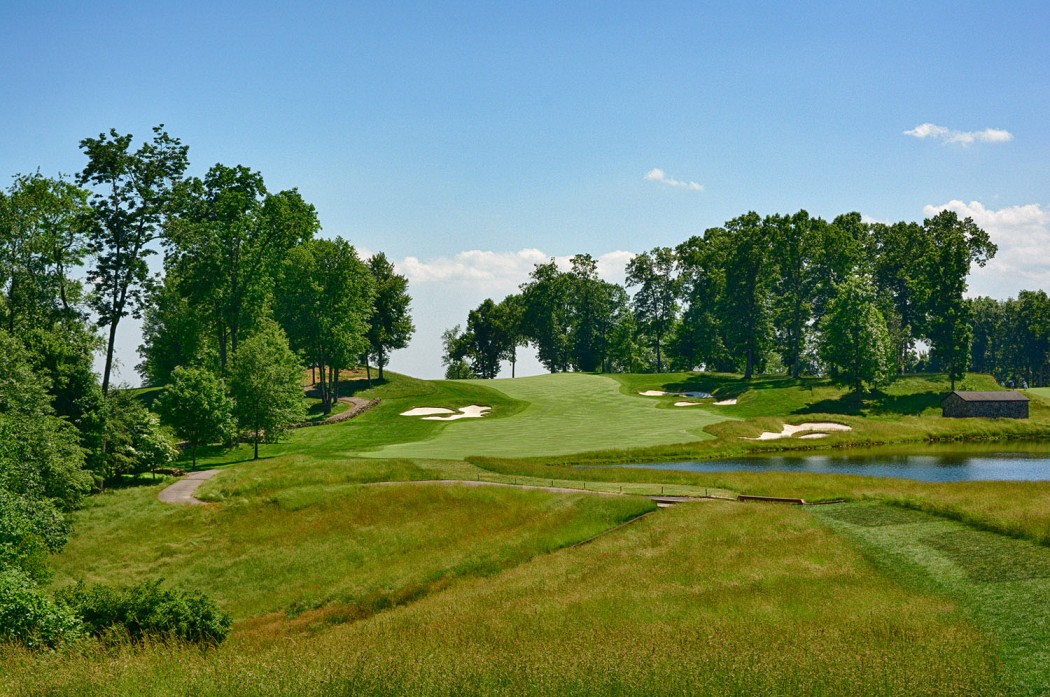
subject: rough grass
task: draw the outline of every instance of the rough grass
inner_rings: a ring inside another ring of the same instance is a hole
[[[897,585],[803,511],[783,507],[708,503],[661,511],[588,544],[532,560],[494,576],[465,579],[419,602],[352,623],[320,628],[305,636],[290,621],[245,627],[217,650],[205,653],[165,646],[36,657],[13,651],[0,660],[0,669],[11,679],[1,688],[9,692],[63,694],[654,694],[733,694],[996,695],[1009,683],[987,638],[944,595]]]
[[[498,405],[489,416],[446,423],[426,440],[387,446],[368,453],[367,457],[462,459],[468,456],[521,457],[578,453],[611,447],[630,448],[705,440],[713,437],[703,429],[729,417],[697,407],[664,409],[661,401],[624,394],[615,380],[606,376],[583,374],[558,374],[524,378],[486,381],[485,386],[503,395],[503,400],[526,405],[512,418],[491,418],[500,416]],[[419,406],[445,406],[426,403]],[[457,386],[471,383],[453,382]]]
[[[1010,676],[1008,692],[1015,695],[1046,694],[1050,680],[1050,582],[1050,549],[971,528],[953,521],[913,511],[901,511],[892,507],[867,505],[816,509],[816,514],[835,530],[856,540],[881,568],[913,588],[947,593],[957,600],[974,620],[994,637],[999,653]]]
[[[540,491],[449,486],[302,484],[287,487],[255,486],[243,481],[234,484],[226,504],[207,506],[173,506],[158,502],[155,487],[130,489],[92,498],[90,507],[77,514],[76,534],[55,562],[57,586],[79,579],[123,583],[158,577],[207,592],[238,620],[270,613],[294,613],[333,605],[348,616],[357,616],[425,594],[457,577],[494,573],[536,555],[583,540],[653,508],[653,503],[640,498],[553,494]]]

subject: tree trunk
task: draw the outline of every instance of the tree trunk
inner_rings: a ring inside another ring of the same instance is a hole
[[[109,387],[111,370],[112,368],[117,322],[113,321],[110,326],[103,380],[102,387],[103,397],[107,396]]]
[[[372,387],[371,376],[371,371],[369,362],[367,354],[366,354],[364,362],[365,363],[367,387],[370,388]]]
[[[384,379],[384,372],[385,356],[381,348],[377,357],[378,375],[378,379],[381,384]]]
[[[197,447],[196,443],[191,445],[191,455],[192,465],[195,469],[197,462],[196,454],[197,452]]]
[[[253,460],[259,459],[259,446],[260,432],[257,427],[255,431],[254,444],[254,455]]]

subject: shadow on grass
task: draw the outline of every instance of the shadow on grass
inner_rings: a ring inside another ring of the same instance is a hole
[[[939,407],[943,393],[932,391],[900,395],[889,395],[879,391],[874,391],[861,399],[851,392],[834,399],[827,399],[808,404],[795,410],[793,414],[811,414],[815,413],[838,414],[853,416],[888,415],[920,415],[928,409]]]
[[[137,475],[122,475],[117,479],[105,482],[105,490],[109,491],[116,490],[133,489],[141,487],[149,487],[159,485],[172,478],[161,475],[152,476],[149,472]]]
[[[789,376],[756,376],[747,381],[739,375],[731,374],[698,374],[687,379],[665,384],[665,390],[679,392],[698,391],[709,392],[721,399],[737,398],[750,390],[760,391],[795,387],[810,392],[816,387],[828,385],[826,380],[811,378],[796,379]]]

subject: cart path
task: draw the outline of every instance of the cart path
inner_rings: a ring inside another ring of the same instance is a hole
[[[158,495],[161,502],[172,504],[203,505],[207,503],[192,496],[201,484],[222,471],[217,469],[212,469],[197,472],[193,472],[162,490]]]
[[[567,494],[586,494],[604,496],[626,496],[634,494],[576,488],[484,481],[447,479],[449,480],[418,480],[377,482],[363,483],[362,486],[402,486],[406,485],[427,486],[503,487],[527,490],[535,490]],[[201,484],[219,473],[221,470],[213,469],[190,473],[184,478],[162,490],[157,497],[163,502],[174,504],[206,504],[192,495]],[[682,503],[712,500],[704,497],[696,497],[661,495],[641,495],[651,499],[661,507]]]

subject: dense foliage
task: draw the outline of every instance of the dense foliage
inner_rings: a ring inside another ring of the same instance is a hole
[[[210,597],[201,593],[175,589],[162,589],[158,579],[126,587],[80,583],[60,590],[56,596],[57,608],[66,610],[81,620],[84,633],[99,637],[127,638],[133,641],[140,641],[148,637],[213,645],[221,643],[229,633],[232,625],[232,616],[221,610]]]
[[[971,265],[983,266],[997,251],[987,234],[971,221],[946,210],[920,223],[865,223],[857,212],[841,215],[829,222],[802,212],[761,217],[752,211],[673,247],[661,247],[636,255],[626,267],[626,288],[598,279],[594,257],[577,254],[565,270],[554,260],[536,266],[519,293],[497,304],[491,298],[469,313],[466,330],[446,335],[444,360],[450,377],[496,377],[501,361],[513,359],[517,346],[532,344],[542,364],[550,371],[642,372],[699,369],[743,373],[746,380],[758,372],[832,376],[857,387],[857,369],[846,369],[840,359],[843,334],[828,334],[840,325],[826,319],[847,285],[864,278],[867,334],[878,337],[877,349],[868,358],[876,363],[859,382],[874,386],[890,374],[921,370],[946,372],[954,385],[968,367],[984,370],[994,354],[1000,373],[1034,385],[1050,379],[1046,366],[1049,354],[1038,349],[987,348],[991,331],[997,340],[1017,347],[1026,331],[1046,337],[1045,323],[1022,321],[1024,329],[1004,320],[986,302],[979,317],[964,295]],[[1030,306],[1039,301],[1027,292],[1014,304]],[[971,353],[975,330],[981,354]],[[889,365],[883,366],[887,344]]]

